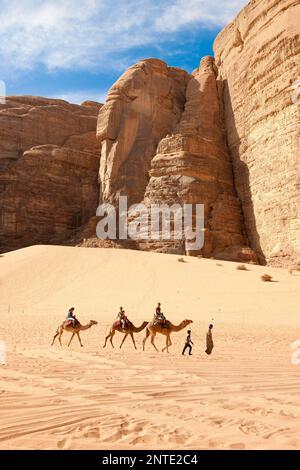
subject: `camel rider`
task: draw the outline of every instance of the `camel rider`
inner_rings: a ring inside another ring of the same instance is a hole
[[[157,305],[154,317],[156,322],[160,324],[165,325],[166,323],[166,318],[164,314],[162,313],[161,308],[161,303],[157,303],[159,304]]]
[[[75,328],[77,321],[76,316],[75,318],[74,312],[75,308],[73,307],[68,310],[67,317],[66,316],[67,321],[72,321],[72,325],[74,329]]]
[[[117,316],[117,318],[120,322],[121,328],[124,329],[125,329],[127,321],[127,316],[126,318],[125,312],[123,308],[124,307],[120,307],[120,310]]]

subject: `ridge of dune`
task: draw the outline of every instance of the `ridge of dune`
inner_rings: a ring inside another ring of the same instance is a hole
[[[287,270],[275,268],[248,265],[248,272],[235,270],[238,263],[186,257],[184,263],[178,263],[176,255],[170,255],[129,250],[99,249],[38,245],[5,254],[1,259],[1,276],[0,292],[2,308],[17,308],[28,309],[43,316],[43,311],[62,315],[71,304],[77,305],[78,311],[89,312],[109,319],[114,315],[121,304],[127,305],[128,313],[141,317],[151,318],[156,303],[160,298],[167,312],[176,317],[185,310],[188,301],[188,314],[199,320],[205,320],[218,313],[223,320],[239,319],[240,307],[249,316],[248,320],[259,321],[265,318],[281,323],[296,318],[296,302],[299,291],[298,276],[290,276]],[[266,272],[272,275],[275,282],[264,284],[259,277]],[[236,311],[236,302],[232,302],[232,297],[244,299]],[[263,316],[260,312],[262,307],[265,311]],[[285,295],[290,297],[287,304]],[[265,295],[270,295],[269,302]]]

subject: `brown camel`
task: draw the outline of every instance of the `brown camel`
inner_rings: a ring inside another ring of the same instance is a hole
[[[64,331],[66,331],[72,333],[71,339],[70,340],[68,344],[68,348],[69,347],[75,335],[77,335],[79,342],[81,347],[83,347],[79,333],[80,331],[84,331],[90,328],[94,325],[97,325],[98,323],[97,321],[91,320],[90,321],[87,325],[82,325],[78,322],[76,326],[74,327],[70,325],[68,320],[66,320],[58,327],[56,333],[53,338],[53,340],[51,345],[52,347],[58,335],[59,339],[59,341],[61,346],[62,346],[61,337]]]
[[[105,341],[103,348],[105,348],[107,343],[107,340],[110,339],[110,342],[113,348],[114,348],[113,342],[113,338],[115,334],[116,330],[117,331],[124,334],[125,335],[120,345],[121,349],[128,335],[130,335],[132,339],[135,349],[137,349],[133,333],[138,333],[144,329],[148,324],[148,322],[144,321],[140,327],[135,327],[132,323],[127,321],[124,329],[122,329],[119,321],[117,321],[113,323],[113,324],[108,335],[106,336]]]
[[[157,333],[159,333],[166,336],[166,346],[162,350],[163,353],[166,349],[169,353],[168,349],[172,344],[170,337],[171,333],[180,331],[193,322],[192,320],[186,320],[188,319],[182,321],[179,325],[174,325],[169,321],[167,321],[165,326],[158,323],[154,320],[148,324],[146,331],[146,335],[143,341],[143,350],[145,350],[145,344],[148,337],[151,336],[151,343],[158,353],[158,350],[154,342],[155,337]]]

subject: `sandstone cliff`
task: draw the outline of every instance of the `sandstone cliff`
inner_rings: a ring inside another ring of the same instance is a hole
[[[185,92],[189,76],[187,72],[176,68],[168,67],[163,61],[156,59],[149,59],[140,62],[126,71],[110,90],[105,104],[100,111],[97,130],[97,134],[102,147],[101,154],[100,177],[103,200],[110,202],[115,202],[119,194],[127,194],[129,204],[139,202],[143,199],[144,194],[149,178],[150,163],[156,152],[157,145],[161,138],[172,131],[180,119],[185,102]]]
[[[0,249],[4,251],[34,243],[65,243],[89,246],[120,246],[185,254],[187,247],[184,241],[120,242],[102,242],[95,238],[96,217],[95,212],[99,200],[116,204],[119,195],[128,195],[129,204],[142,202],[149,207],[154,203],[203,203],[205,208],[205,244],[200,254],[209,257],[284,265],[300,257],[300,151],[299,112],[300,49],[299,34],[300,0],[252,0],[218,36],[215,42],[215,59],[207,57],[202,60],[200,67],[191,74],[156,59],[143,60],[126,71],[110,90],[104,107],[88,100],[79,107],[59,100],[29,97],[12,97],[0,109]],[[95,134],[98,111],[97,142]]]
[[[282,264],[290,258],[296,257],[300,250],[300,136],[299,120],[300,98],[294,89],[296,81],[300,79],[300,45],[299,34],[300,2],[293,0],[253,0],[245,7],[233,22],[222,31],[217,38],[214,46],[220,81],[224,83],[224,98],[227,139],[234,168],[236,189],[242,204],[245,224],[251,246],[265,257],[269,262]]]
[[[88,221],[91,216],[95,214],[99,195],[98,183],[99,149],[95,134],[97,116],[101,105],[94,103],[82,106],[72,105],[64,101],[25,96],[27,97],[9,97],[4,105],[0,105],[0,242],[1,252],[36,243],[63,242],[75,228]]]
[[[245,260],[256,259],[255,254],[247,248],[247,243],[243,231],[243,224],[240,207],[234,188],[231,162],[227,150],[222,119],[222,108],[216,79],[217,71],[212,58],[204,58],[200,67],[192,76],[181,70],[168,67],[164,62],[152,59],[145,60],[130,68],[116,83],[110,90],[107,101],[100,111],[97,133],[102,146],[100,167],[101,201],[116,203],[119,195],[128,195],[128,204],[144,202],[149,207],[155,203],[204,203],[206,227],[204,249],[199,251],[205,256]],[[159,241],[140,242],[135,245],[142,249],[181,253],[186,253],[186,241]]]
[[[226,144],[222,114],[222,109],[216,77],[218,72],[212,57],[206,57],[201,62],[199,69],[195,70],[187,85],[185,107],[180,120],[172,134],[162,139],[158,144],[157,153],[151,162],[150,180],[145,193],[144,202],[149,206],[154,203],[177,203],[204,204],[205,234],[204,248],[200,251],[205,257],[215,256],[219,258],[231,258],[244,260],[255,259],[254,254],[246,248],[247,243],[244,233],[240,205],[235,193],[231,162]],[[151,242],[140,246],[163,251],[174,251],[178,253],[185,253],[187,249],[185,242]]]

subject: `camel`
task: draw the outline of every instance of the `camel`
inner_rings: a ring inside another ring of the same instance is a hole
[[[94,325],[97,325],[98,323],[97,321],[91,320],[90,321],[87,325],[81,325],[78,321],[76,326],[74,327],[72,326],[68,320],[65,320],[57,329],[56,333],[53,338],[53,340],[51,345],[52,347],[58,335],[59,339],[59,341],[61,346],[62,346],[61,337],[64,331],[66,331],[72,333],[72,335],[70,340],[68,344],[68,348],[69,347],[75,335],[77,335],[79,342],[81,347],[83,347],[79,333],[80,331],[84,331],[90,328]]]
[[[143,341],[143,352],[145,349],[145,344],[147,339],[151,334],[151,343],[157,352],[159,352],[154,342],[155,337],[157,333],[159,333],[166,336],[166,346],[162,350],[163,353],[166,349],[168,353],[169,351],[168,349],[172,344],[170,337],[171,333],[180,331],[193,322],[192,320],[186,320],[188,319],[182,321],[179,325],[173,325],[169,320],[164,328],[162,324],[156,323],[154,320],[148,324],[146,331],[146,335]]]
[[[122,329],[119,321],[117,321],[113,323],[113,324],[108,335],[106,336],[105,341],[103,348],[107,347],[106,346],[107,340],[110,339],[110,342],[113,348],[114,348],[113,342],[113,338],[115,334],[116,330],[117,331],[124,334],[125,335],[120,345],[120,349],[121,349],[128,335],[130,335],[132,339],[135,349],[137,349],[133,333],[138,333],[144,329],[148,324],[148,322],[144,321],[140,327],[136,327],[130,322],[126,322],[126,328]]]

